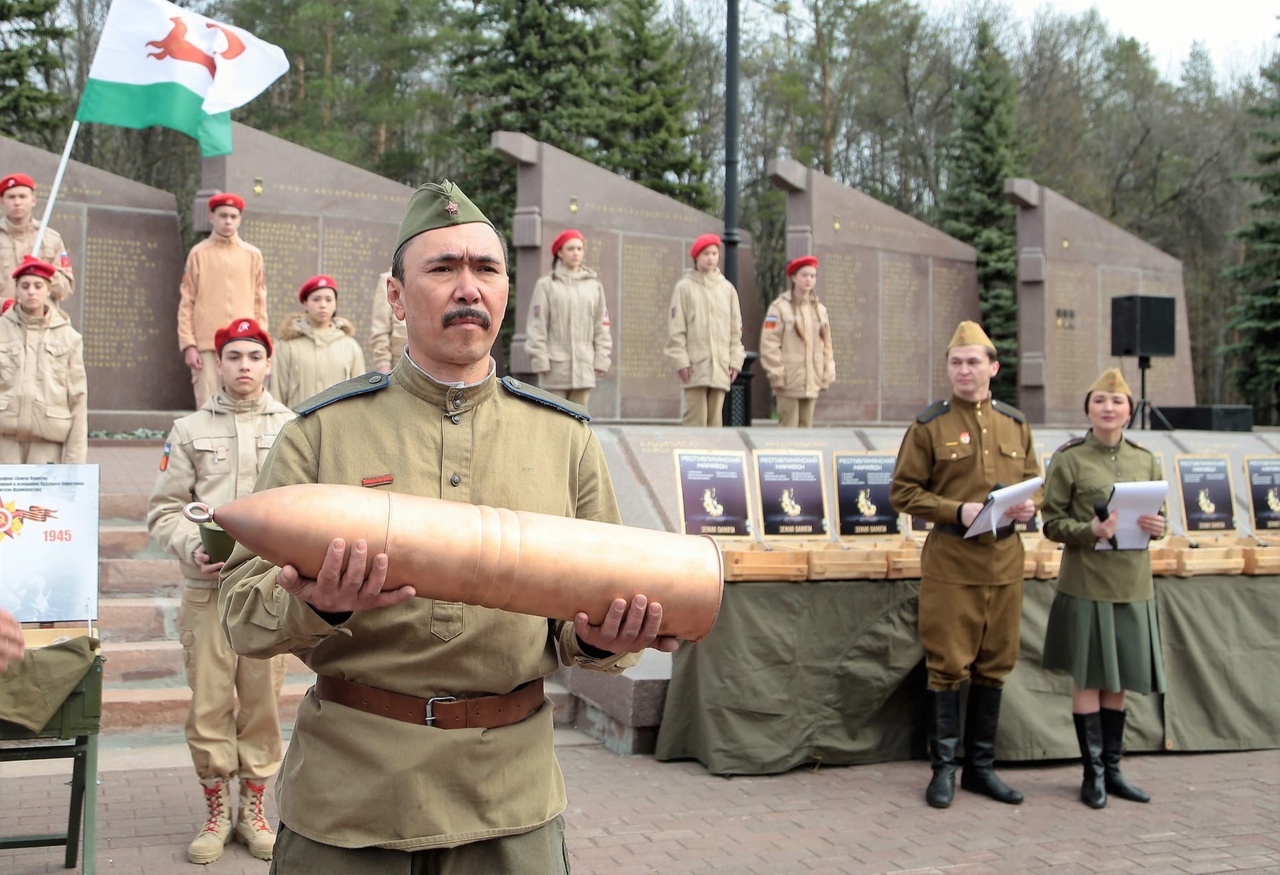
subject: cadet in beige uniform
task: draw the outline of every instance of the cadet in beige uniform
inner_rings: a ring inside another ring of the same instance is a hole
[[[961,322],[948,345],[948,374],[954,394],[923,411],[907,429],[897,456],[890,498],[895,509],[935,523],[923,548],[919,616],[920,638],[925,652],[931,710],[930,739],[933,776],[925,796],[929,806],[944,808],[952,804],[959,732],[959,688],[964,680],[971,679],[964,739],[967,761],[960,786],[1010,804],[1019,804],[1024,796],[1008,787],[994,774],[995,743],[1004,679],[1012,669],[1019,653],[1024,549],[1012,523],[1029,521],[1035,514],[1035,502],[1029,499],[1006,519],[999,531],[967,539],[962,537],[993,488],[1039,476],[1030,429],[1021,411],[991,398],[990,383],[999,368],[994,345],[976,322]]]
[[[552,244],[552,273],[539,279],[534,289],[528,316],[526,350],[531,360],[531,370],[538,374],[540,387],[586,408],[597,377],[607,373],[611,365],[612,338],[605,294],[596,272],[583,266],[585,250],[581,232],[571,228],[557,236]]]
[[[242,198],[232,193],[219,193],[208,200],[212,232],[209,237],[193,246],[188,255],[181,283],[177,325],[179,347],[191,372],[196,409],[201,409],[208,397],[219,389],[219,380],[214,340],[214,332],[234,320],[252,318],[266,331],[267,327],[265,271],[261,251],[242,240],[238,233],[245,205]]]
[[[278,771],[282,756],[278,701],[284,674],[283,658],[264,660],[239,658],[229,647],[217,613],[218,573],[223,563],[203,549],[198,527],[182,515],[184,505],[195,500],[215,507],[249,493],[277,435],[294,414],[264,390],[272,349],[269,335],[252,319],[243,319],[215,332],[221,388],[198,411],[174,422],[150,501],[147,524],[153,539],[179,558],[185,581],[179,624],[192,695],[185,736],[204,792],[207,819],[187,852],[191,863],[206,864],[218,859],[232,835],[247,845],[254,856],[270,860],[275,836],[265,818],[264,795],[266,781]],[[232,830],[229,783],[240,777],[240,809]]]
[[[17,303],[0,316],[0,464],[83,464],[87,456],[87,380],[83,357],[83,340],[62,311],[50,303],[51,279],[56,275],[53,265],[27,256],[11,276],[17,286]]]
[[[273,391],[280,403],[293,408],[324,389],[365,372],[364,352],[354,338],[355,326],[336,314],[338,291],[335,280],[328,275],[316,275],[304,282],[299,291],[299,300],[306,311],[289,319],[279,333],[273,368]]]
[[[590,626],[585,613],[569,623],[416,597],[412,586],[385,592],[387,558],[364,543],[335,540],[315,581],[237,549],[225,569],[219,607],[234,650],[255,657],[293,651],[319,673],[316,687],[303,699],[277,787],[281,826],[273,864],[278,872],[407,873],[563,873],[568,869],[561,814],[566,804],[564,782],[554,755],[552,716],[541,681],[561,663],[614,673],[633,663],[646,645],[672,651],[677,642],[657,636],[662,608],[643,597],[613,601],[601,626]],[[308,482],[336,483],[614,523],[620,518],[602,450],[580,409],[510,378],[498,379],[489,350],[497,337],[508,294],[506,247],[491,224],[454,184],[422,186],[410,199],[393,262],[391,305],[408,324],[409,350],[390,376],[362,376],[314,398],[282,433],[260,477],[258,489]]]
[[[697,237],[689,253],[695,264],[675,286],[671,300],[668,337],[664,352],[684,386],[682,404],[682,425],[721,427],[724,396],[739,373],[745,359],[745,350],[742,343],[742,319],[737,291],[718,269],[721,241],[714,233]]]
[[[387,286],[392,274],[388,271],[380,275],[373,295],[370,336],[370,347],[373,358],[373,369],[388,374],[398,364],[407,342],[407,331],[405,322],[396,317],[387,299]]]
[[[10,278],[26,256],[34,255],[33,248],[40,226],[33,216],[37,204],[34,179],[24,174],[16,173],[0,178],[0,200],[3,204],[5,216],[0,219],[0,277],[4,278],[0,290],[0,298],[14,296],[16,285]],[[74,289],[74,280],[70,258],[61,234],[52,228],[47,228],[37,258],[55,267],[55,272],[50,281],[52,302],[60,309],[62,302],[71,295]]]
[[[829,318],[826,307],[818,299],[814,290],[816,284],[818,259],[811,255],[793,259],[785,270],[790,280],[790,288],[773,301],[766,314],[760,340],[760,360],[776,397],[780,427],[812,427],[814,409],[820,391],[829,388],[836,377]]]

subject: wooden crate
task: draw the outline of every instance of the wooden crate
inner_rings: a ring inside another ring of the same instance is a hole
[[[917,579],[921,577],[921,561],[922,543],[914,538],[906,538],[892,543],[886,551],[887,555],[887,579]]]
[[[1234,543],[1237,539],[1233,536],[1220,539],[1211,538],[1200,538],[1195,540],[1196,546],[1190,546],[1193,542],[1185,537],[1173,537],[1169,539],[1168,549],[1174,550],[1177,562],[1176,576],[1183,577],[1214,575],[1240,575],[1244,570],[1244,550]]]
[[[1280,575],[1280,538],[1260,536],[1256,538],[1239,538],[1238,543],[1243,553],[1244,564],[1242,573],[1246,575]]]
[[[1177,550],[1169,546],[1166,540],[1152,542],[1149,548],[1151,560],[1153,576],[1176,576],[1178,568],[1178,555]]]
[[[1035,578],[1041,580],[1049,580],[1058,578],[1063,552],[1063,545],[1042,536],[1027,553],[1034,557],[1036,565]]]
[[[726,582],[785,581],[797,582],[807,580],[809,576],[808,552],[805,548],[788,545],[768,546],[755,542],[729,542],[720,544],[724,563],[724,577]]]
[[[888,543],[879,541],[859,542],[850,541],[841,543],[827,542],[812,542],[807,544],[808,554],[808,576],[810,580],[884,579],[888,572]]]

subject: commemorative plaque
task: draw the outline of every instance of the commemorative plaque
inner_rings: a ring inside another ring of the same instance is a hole
[[[1229,461],[1226,456],[1179,456],[1174,458],[1180,492],[1185,530],[1189,533],[1224,533],[1233,529],[1233,492],[1230,478]]]
[[[763,537],[767,540],[778,537],[793,538],[826,538],[829,534],[826,510],[822,455],[815,451],[769,451],[753,450],[758,485],[757,496]]]
[[[875,535],[898,535],[901,530],[899,516],[890,503],[889,497],[896,458],[890,454],[856,453],[833,453],[833,463],[836,486],[836,504],[840,537]]]
[[[1280,536],[1280,457],[1245,457],[1244,462],[1248,491],[1251,524],[1256,535],[1274,538]]]
[[[674,450],[681,519],[681,531],[686,534],[714,536],[717,540],[727,538],[750,538],[752,534],[749,507],[745,452]]]

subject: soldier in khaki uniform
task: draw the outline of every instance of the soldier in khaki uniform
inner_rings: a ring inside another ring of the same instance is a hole
[[[365,373],[364,352],[354,338],[355,326],[347,320],[336,315],[338,290],[333,276],[316,275],[303,282],[298,297],[305,310],[286,321],[277,338],[278,344],[273,365],[273,393],[283,405],[293,407],[330,386]]]
[[[206,401],[220,386],[214,339],[215,332],[233,320],[251,318],[267,331],[265,270],[260,250],[240,239],[238,232],[245,204],[243,198],[231,193],[219,193],[208,200],[212,232],[209,237],[193,246],[188,255],[181,283],[177,325],[179,348],[191,373],[196,408],[201,409]]]
[[[388,271],[380,275],[373,295],[370,336],[370,346],[373,357],[373,369],[383,373],[389,373],[398,364],[407,343],[407,328],[404,320],[396,318],[387,298],[387,287],[392,273]]]
[[[836,377],[828,309],[818,299],[814,290],[817,278],[818,258],[810,255],[795,259],[788,264],[786,272],[790,280],[790,288],[773,301],[766,314],[760,339],[760,360],[776,396],[780,427],[812,427],[814,409],[820,391],[829,388]]]
[[[0,316],[0,464],[83,464],[87,457],[87,380],[83,357],[83,338],[71,325],[65,314],[50,302],[51,281],[56,274],[53,265],[27,256],[11,275],[17,286],[17,303]]]
[[[1004,519],[998,532],[963,538],[991,490],[1039,476],[1031,432],[1022,412],[991,397],[990,382],[999,370],[995,347],[981,327],[968,321],[959,324],[948,346],[948,375],[954,391],[950,399],[930,405],[908,428],[898,453],[890,495],[895,509],[935,523],[923,547],[918,629],[926,656],[931,707],[930,740],[933,775],[925,796],[929,806],[944,808],[952,804],[959,732],[959,686],[971,679],[964,739],[967,761],[960,786],[1010,804],[1021,803],[1023,795],[1005,785],[994,772],[995,744],[1003,683],[1019,654],[1024,549],[1012,523],[1029,521],[1035,514],[1035,501],[1030,499]]]
[[[612,340],[605,294],[596,272],[583,266],[585,248],[581,231],[569,229],[557,236],[552,244],[553,263],[551,273],[539,279],[534,289],[528,316],[526,350],[531,360],[531,369],[538,374],[540,387],[586,408],[597,377],[607,373],[611,365]]]
[[[0,275],[3,279],[3,285],[0,289],[0,298],[14,296],[16,286],[11,278],[12,272],[22,264],[24,257],[34,255],[33,248],[40,226],[33,215],[37,204],[34,179],[24,174],[16,173],[0,178],[0,200],[4,208],[4,217],[0,219]],[[52,302],[60,309],[62,302],[75,290],[70,256],[60,234],[52,228],[47,228],[37,258],[55,267],[55,272],[50,281]]]
[[[293,651],[318,672],[317,685],[302,702],[277,787],[281,827],[275,853],[277,872],[562,874],[568,870],[561,814],[566,805],[565,785],[554,754],[552,717],[541,680],[561,663],[614,673],[634,663],[647,645],[673,651],[677,641],[657,636],[662,610],[643,596],[613,601],[601,626],[589,625],[586,613],[568,623],[416,597],[412,585],[384,593],[388,559],[361,540],[351,544],[332,541],[316,580],[305,579],[291,566],[278,568],[238,547],[224,572],[219,608],[234,650],[255,657]],[[505,245],[489,221],[453,183],[423,185],[410,199],[393,262],[390,303],[408,326],[408,351],[390,376],[362,376],[312,399],[283,431],[258,482],[258,489],[308,482],[344,484],[614,523],[620,518],[602,450],[579,407],[508,377],[498,380],[489,350],[496,339],[509,294]]]
[[[217,613],[218,574],[223,563],[203,548],[198,526],[184,518],[182,508],[197,500],[215,507],[249,493],[269,450],[284,425],[295,415],[263,388],[270,369],[271,339],[255,321],[243,318],[214,333],[220,387],[197,412],[177,420],[168,439],[150,502],[147,525],[154,540],[179,558],[185,581],[179,624],[192,696],[186,727],[187,741],[203,791],[208,817],[187,852],[191,863],[206,864],[217,860],[233,835],[261,859],[271,859],[275,836],[265,818],[264,795],[267,780],[278,771],[282,756],[278,701],[284,675],[283,657],[265,660],[239,658],[229,647]],[[240,778],[240,808],[232,830],[229,784]]]
[[[742,341],[742,319],[737,291],[718,269],[721,241],[717,234],[704,234],[697,238],[689,250],[696,267],[687,271],[674,288],[671,300],[667,342],[664,351],[684,387],[682,403],[682,425],[721,427],[724,398],[746,359]]]

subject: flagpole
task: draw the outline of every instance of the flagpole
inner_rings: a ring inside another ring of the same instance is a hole
[[[42,219],[32,249],[32,256],[40,258],[40,250],[60,187],[70,154],[77,136],[80,124],[78,120],[74,120],[52,185],[51,192],[47,200]]]

